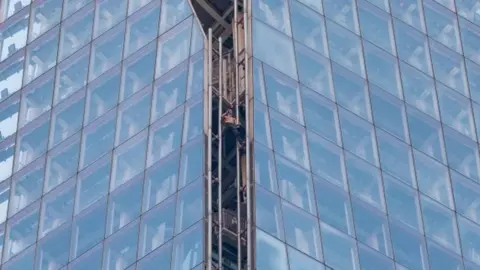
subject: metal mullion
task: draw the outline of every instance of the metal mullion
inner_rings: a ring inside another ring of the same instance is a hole
[[[207,155],[208,161],[207,168],[208,172],[207,181],[207,216],[208,220],[207,237],[207,269],[212,270],[212,263],[213,241],[212,237],[213,233],[212,220],[212,69],[213,61],[212,38],[212,30],[211,27],[208,31],[208,93],[208,130]]]
[[[223,216],[222,205],[222,146],[223,142],[222,137],[222,123],[223,101],[223,65],[224,61],[222,61],[222,37],[219,40],[219,57],[218,61],[219,67],[219,83],[218,90],[219,94],[218,124],[218,169],[217,173],[218,183],[218,222],[219,226],[218,247],[218,260],[219,270],[223,269],[222,268],[222,252],[223,244],[222,246],[223,239],[222,235],[223,233],[222,214]]]

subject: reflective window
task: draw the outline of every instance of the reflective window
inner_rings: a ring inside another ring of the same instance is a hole
[[[203,203],[203,181],[200,180],[195,182],[181,190],[178,194],[176,208],[176,212],[175,233],[177,234],[192,226],[194,224],[199,220],[203,218],[203,211],[197,207]]]
[[[0,142],[12,135],[16,133],[18,125],[18,121],[20,108],[20,95],[18,94],[13,96],[4,102],[0,103]]]
[[[81,50],[61,63],[57,67],[57,71],[55,85],[54,104],[58,103],[63,100],[67,98],[74,93],[86,85],[87,81],[88,70],[89,54],[89,47],[86,47],[82,50]]]
[[[80,141],[80,136],[81,135],[77,134],[58,146],[48,153],[47,160],[45,178],[44,189],[44,193],[49,191],[66,180],[77,172],[79,155]]]
[[[344,0],[323,0],[324,10],[325,16],[330,19],[349,30],[358,34],[359,34],[359,28],[356,1]]]
[[[127,25],[126,35],[125,50],[124,57],[128,56],[150,42],[156,37],[158,32],[157,29],[159,24],[160,6],[160,1],[153,1],[151,4],[143,8],[132,16],[128,18]],[[130,0],[130,9],[134,5],[143,5],[142,1],[134,1]],[[151,57],[153,61],[156,58]],[[144,2],[148,2],[148,0]]]
[[[122,58],[123,45],[125,28],[125,23],[123,22],[117,26],[104,35],[97,39],[92,43],[90,64],[90,68],[89,81],[93,80],[120,62]],[[108,1],[113,2],[109,0]]]
[[[49,269],[47,268],[58,269],[64,265],[68,262],[69,243],[71,231],[71,224],[66,225],[52,232],[41,240],[39,242],[37,245],[36,263],[36,269]]]
[[[391,11],[392,15],[400,19],[404,22],[423,32],[427,31],[426,30],[424,20],[422,0],[391,0],[390,7],[391,5]]]
[[[26,46],[27,41],[29,14],[29,8],[24,9],[12,18],[5,22],[0,26],[0,32],[2,33],[0,36],[0,62],[11,56],[16,52]]]
[[[290,19],[289,17],[288,0],[273,0],[268,1],[262,0],[254,0],[252,4],[252,11],[253,15],[265,23],[274,28],[282,32],[287,35],[291,36]]]
[[[465,56],[473,61],[478,64],[480,64],[480,50],[475,44],[480,44],[480,26],[477,26],[461,18],[460,18],[459,22],[460,24],[460,28],[463,48]]]
[[[36,80],[22,89],[22,102],[21,106],[19,123],[19,127],[23,127],[28,123],[35,119],[51,108],[52,99],[54,82],[54,73],[55,72],[51,71]]]
[[[192,12],[188,0],[164,0],[162,2],[160,18],[160,26],[159,33],[161,34],[165,32],[182,21],[189,16]]]
[[[119,145],[144,129],[148,125],[149,119],[151,99],[151,87],[145,88],[145,89],[119,105],[118,111],[117,126],[115,145]]]
[[[25,61],[24,52],[22,51],[13,56],[8,58],[8,59],[0,64],[0,100],[3,100],[9,96],[21,89],[22,84],[22,80],[24,73],[24,65]]]
[[[450,171],[450,173],[453,189],[456,209],[458,213],[464,216],[477,223],[480,223],[480,205],[478,202],[480,199],[480,186],[476,183],[470,180],[458,173],[454,171]]]
[[[256,269],[267,269],[288,270],[288,262],[286,249],[286,245],[275,238],[266,233],[259,229],[256,229]]]
[[[362,48],[361,42],[359,37],[338,25],[328,20],[326,24],[327,28],[327,32],[330,55],[330,58],[337,63],[362,77],[365,77],[365,72]],[[347,13],[352,12],[351,9],[352,1],[342,0],[336,5],[337,1],[329,0],[332,5],[338,6],[339,10],[342,4],[347,6],[346,11]],[[345,3],[350,1],[350,4]],[[343,15],[344,18],[347,15]]]
[[[478,147],[476,143],[464,137],[460,134],[450,129],[445,127],[444,129],[445,141],[447,153],[447,159],[450,167],[459,172],[472,179],[476,180],[480,179],[480,174],[479,170],[480,166],[480,159],[478,149]]]
[[[135,262],[137,253],[137,249],[139,226],[139,222],[138,221],[131,223],[131,224],[110,237],[105,241],[103,257],[102,264],[102,270],[107,270],[126,269],[130,265]]]
[[[458,28],[458,24],[457,17],[454,13],[440,5],[436,1],[430,0],[424,0],[424,8],[426,24],[429,36],[449,48],[458,52],[458,53],[462,53],[462,49],[460,41],[460,32]]]
[[[2,22],[10,17],[14,14],[18,13],[20,11],[31,3],[31,0],[5,0],[0,3],[0,10],[2,10],[1,14],[0,15],[0,21]]]
[[[127,0],[103,0],[101,1],[96,1],[95,15],[94,24],[94,38],[99,36],[114,26],[125,18],[127,9]]]
[[[62,25],[60,42],[59,47],[59,60],[62,60],[73,53],[81,48],[91,41],[92,31],[93,25],[94,9],[93,2],[87,6],[77,13],[67,19]],[[85,2],[84,0],[76,2]]]
[[[48,0],[44,1],[33,1],[31,12],[31,18],[29,30],[29,41],[33,40],[41,35],[47,31],[60,22],[62,10],[62,0]]]
[[[360,26],[363,38],[364,38],[373,44],[394,55],[396,54],[394,36],[393,37],[392,21],[390,15],[386,13],[364,0],[358,2],[358,7]]]
[[[11,195],[9,206],[9,216],[12,216],[30,204],[38,199],[42,195],[45,166],[45,157],[43,157],[38,159],[15,174],[12,179]]]
[[[156,78],[164,74],[188,58],[190,50],[190,39],[191,35],[192,23],[193,19],[191,17],[179,24],[169,31],[163,35],[158,39],[158,47],[156,63]],[[163,1],[163,3],[167,3],[169,1]],[[185,0],[181,1],[185,4]]]
[[[50,114],[46,113],[33,122],[23,128],[19,132],[19,137],[17,140],[17,147],[15,157],[15,171],[17,171],[36,159],[46,152],[47,148],[48,137],[49,123],[49,115]]]
[[[89,123],[108,112],[115,106],[117,105],[119,93],[120,85],[120,74],[119,67],[118,67],[111,70],[88,85],[87,98],[85,109],[85,117],[84,121],[86,125]]]
[[[324,252],[324,259],[326,264],[336,269],[360,269],[359,267],[358,254],[354,239],[346,235],[324,223],[321,224],[322,237]]]
[[[32,81],[47,71],[51,68],[55,66],[57,57],[57,53],[59,34],[59,27],[56,27],[44,35],[40,38],[31,43],[27,48],[26,53],[26,60],[24,77],[23,81],[26,84]]]
[[[192,269],[195,266],[199,264],[203,259],[204,250],[203,237],[204,230],[201,222],[199,222],[190,228],[174,239],[172,262],[171,269],[174,270]]]

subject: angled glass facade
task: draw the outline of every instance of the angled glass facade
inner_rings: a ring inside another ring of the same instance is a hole
[[[480,269],[480,165],[478,143],[480,131],[480,1],[460,0],[252,0],[252,32],[254,107],[256,235],[256,269],[405,270],[467,270]]]
[[[2,270],[50,270],[191,269],[201,266],[203,259],[203,212],[198,209],[203,200],[203,107],[204,35],[187,0],[36,0],[0,0],[0,154],[0,254]]]

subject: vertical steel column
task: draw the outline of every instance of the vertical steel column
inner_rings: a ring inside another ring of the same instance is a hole
[[[248,0],[244,0],[243,20],[244,26],[244,64],[245,70],[244,74],[245,96],[245,110],[247,115],[245,124],[246,141],[245,145],[246,149],[246,192],[247,216],[247,220],[246,224],[247,228],[247,270],[251,270],[253,268],[252,263],[252,222],[251,217],[252,213],[251,204],[252,199],[251,196],[251,165],[250,156],[251,152],[250,145],[250,111],[249,104],[250,106],[249,79],[249,57],[248,53],[249,45],[248,20],[249,22],[248,13],[249,5]]]
[[[222,260],[223,236],[222,238],[223,230],[223,223],[222,196],[222,159],[223,155],[222,150],[223,143],[222,136],[222,125],[223,103],[223,72],[224,66],[222,46],[222,39],[220,36],[219,41],[219,56],[218,60],[219,72],[219,83],[218,90],[219,94],[218,101],[219,102],[218,109],[218,170],[217,174],[218,178],[218,222],[219,226],[218,245],[218,260],[219,270],[223,269],[222,264]]]
[[[242,269],[242,246],[241,233],[242,235],[241,226],[241,190],[242,186],[240,174],[240,151],[239,146],[237,143],[236,156],[236,172],[237,212],[237,269]],[[233,37],[235,69],[235,87],[236,119],[237,125],[239,122],[239,65],[238,34],[238,0],[234,0],[234,22],[232,27],[234,27],[233,31]]]
[[[212,41],[212,29],[208,29],[208,34],[208,97],[208,144],[207,148],[208,162],[207,167],[208,171],[207,182],[207,198],[208,204],[207,211],[208,219],[207,252],[207,269],[212,270],[212,259],[213,243],[212,236],[213,232],[212,211],[212,68],[213,64]]]

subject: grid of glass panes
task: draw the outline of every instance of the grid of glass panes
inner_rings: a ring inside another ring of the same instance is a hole
[[[41,1],[1,0],[0,35],[0,257],[3,270],[109,269],[191,269],[199,266],[203,258],[202,190],[203,160],[203,34],[192,14],[188,0],[45,0]]]
[[[480,269],[480,167],[478,143],[480,128],[480,1],[471,0],[253,0],[254,110],[257,248],[257,268],[262,269],[323,269],[323,264],[336,270],[380,269],[441,270]]]

